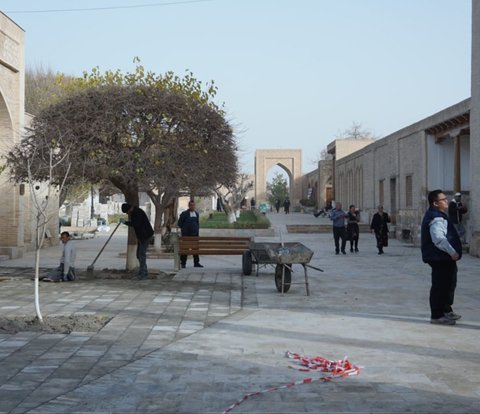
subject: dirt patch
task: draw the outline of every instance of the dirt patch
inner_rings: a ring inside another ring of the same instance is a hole
[[[77,276],[80,279],[122,279],[120,280],[134,279],[136,275],[136,272],[130,272],[125,270],[111,269],[105,268],[105,269],[89,271],[77,271]],[[170,280],[174,277],[176,273],[167,273],[162,271],[156,270],[149,270],[148,275],[148,279],[159,280]]]
[[[70,316],[48,316],[43,318],[43,323],[40,323],[37,317],[11,316],[13,317],[0,317],[0,334],[15,334],[19,332],[36,332],[55,333],[68,334],[72,332],[98,332],[113,318],[105,316],[85,315],[72,315]]]

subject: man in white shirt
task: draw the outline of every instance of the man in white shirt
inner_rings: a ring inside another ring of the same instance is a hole
[[[74,281],[76,279],[75,272],[75,266],[76,252],[75,243],[71,241],[71,238],[69,232],[65,231],[61,233],[60,238],[63,244],[63,250],[61,259],[59,267],[49,272],[47,277],[42,280],[48,282]]]

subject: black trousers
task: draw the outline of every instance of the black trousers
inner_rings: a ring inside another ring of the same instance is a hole
[[[446,313],[451,312],[452,308],[457,281],[457,265],[455,261],[437,261],[428,263],[432,269],[431,276],[432,283],[429,297],[431,312],[431,318],[436,319],[441,317]]]
[[[338,253],[340,249],[339,242],[340,238],[341,240],[341,251],[343,252],[345,251],[346,241],[346,231],[344,226],[338,227],[333,226],[333,233],[336,253]]]
[[[180,255],[180,261],[182,265],[186,265],[187,257],[187,255]],[[194,265],[199,263],[200,262],[199,255],[193,255]]]

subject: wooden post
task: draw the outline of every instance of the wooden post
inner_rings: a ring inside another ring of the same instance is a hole
[[[173,245],[174,255],[174,268],[175,272],[180,270],[180,265],[179,246],[179,237],[177,233],[172,232],[170,236]]]

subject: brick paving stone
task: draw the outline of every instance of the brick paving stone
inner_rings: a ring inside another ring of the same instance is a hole
[[[203,269],[184,268],[174,277],[141,282],[113,279],[80,280],[72,284],[42,284],[41,295],[44,313],[105,315],[113,318],[100,332],[63,335],[24,333],[13,335],[0,334],[0,409],[10,413],[119,412],[157,413],[220,412],[249,392],[262,390],[318,374],[297,372],[287,367],[292,363],[283,356],[287,349],[312,356],[320,355],[333,359],[348,356],[353,362],[363,366],[360,376],[341,379],[328,383],[316,382],[253,397],[231,412],[317,413],[322,412],[396,413],[401,412],[480,413],[480,361],[478,357],[478,310],[480,289],[477,279],[479,259],[466,255],[459,264],[459,278],[455,307],[464,317],[455,327],[430,326],[428,316],[429,269],[421,261],[418,249],[392,239],[384,256],[378,257],[373,236],[361,233],[359,254],[335,257],[331,234],[283,234],[284,241],[300,241],[315,251],[311,264],[324,269],[324,273],[309,270],[311,296],[306,297],[304,284],[293,284],[289,292],[283,296],[275,290],[272,267],[261,268],[258,276],[242,277],[239,257],[202,257]],[[2,315],[33,314],[31,271],[25,265],[17,269],[0,267],[0,274],[8,274],[12,279],[1,284],[0,297]],[[272,216],[276,228],[282,228],[284,223],[318,221],[312,216],[293,214]],[[112,268],[120,262],[116,256],[101,259]],[[303,270],[294,266],[293,280],[303,277]],[[161,266],[172,266],[171,261],[151,261]],[[92,252],[96,249],[81,241],[85,251]],[[80,262],[89,263],[92,259],[79,257]]]

